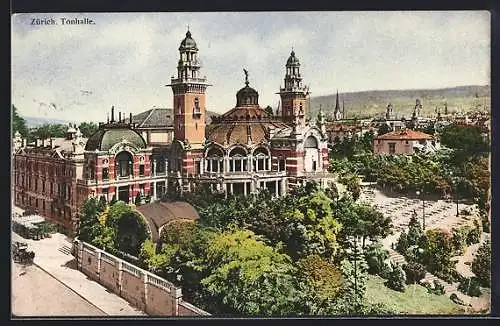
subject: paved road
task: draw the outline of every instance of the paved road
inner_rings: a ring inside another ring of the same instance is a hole
[[[19,317],[46,316],[104,316],[106,314],[74,292],[50,275],[35,265],[26,266],[12,262],[12,303],[12,314]]]
[[[35,252],[35,256],[34,263],[43,270],[61,282],[89,302],[96,306],[107,315],[111,315],[118,316],[122,315],[135,316],[145,315],[145,313],[137,309],[131,305],[125,300],[117,295],[108,291],[105,287],[90,279],[84,274],[76,269],[76,261],[70,253],[71,248],[71,244],[64,235],[57,233],[52,235],[52,237],[36,241],[22,238],[17,233],[12,233],[12,241],[22,241],[28,243],[28,248]]]

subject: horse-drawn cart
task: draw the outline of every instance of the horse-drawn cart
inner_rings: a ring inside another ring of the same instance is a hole
[[[12,248],[12,255],[15,263],[29,264],[33,263],[34,258],[36,254],[32,251],[28,251],[28,247],[27,243],[21,242],[14,242]]]

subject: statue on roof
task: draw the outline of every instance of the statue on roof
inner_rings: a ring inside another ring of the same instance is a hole
[[[248,87],[249,82],[248,79],[248,71],[245,69],[243,69],[245,76],[245,83]]]

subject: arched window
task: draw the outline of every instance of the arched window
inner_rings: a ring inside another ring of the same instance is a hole
[[[239,147],[234,147],[229,154],[230,158],[229,159],[229,171],[232,172],[240,172],[247,171],[247,153],[243,148]]]
[[[308,136],[310,137],[307,137],[304,143],[304,147],[307,148],[319,148],[317,139],[313,136]]]
[[[223,172],[223,161],[224,153],[220,148],[216,147],[213,147],[207,152],[206,157],[206,171],[209,172]]]
[[[133,174],[133,169],[132,171],[133,163],[133,159],[132,154],[126,151],[122,151],[117,155],[115,160],[116,162],[116,173],[119,178],[122,177],[127,177]]]
[[[253,164],[254,166],[253,167],[254,171],[258,172],[259,171],[265,171],[269,170],[269,152],[266,148],[262,147],[258,147],[260,148],[255,149],[253,153],[254,160]]]

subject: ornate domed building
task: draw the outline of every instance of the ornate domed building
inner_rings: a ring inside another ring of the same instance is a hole
[[[152,158],[152,148],[147,146],[144,139],[133,127],[130,123],[126,123],[124,118],[119,117],[118,121],[114,121],[114,108],[111,108],[111,120],[106,123],[101,123],[98,130],[90,136],[86,143],[83,155],[83,165],[82,178],[78,183],[79,187],[78,191],[82,201],[89,196],[102,196],[109,201],[115,196],[117,200],[122,200],[126,202],[132,202],[137,195],[143,196],[156,193],[156,187],[163,194],[166,177],[165,172],[166,165],[165,161],[157,162]],[[156,168],[158,163],[165,165],[160,169]],[[157,174],[158,170],[164,171]]]
[[[206,126],[204,117],[206,113],[205,103],[207,83],[205,78],[198,77],[200,66],[197,57],[198,48],[189,31],[179,47],[180,58],[177,70],[178,74],[177,78],[172,77],[171,86],[174,94],[174,111],[177,107],[177,113],[174,117],[175,139],[165,152],[169,175],[167,188],[173,187],[179,191],[188,191],[196,183],[209,183],[214,190],[224,191],[228,194],[241,194],[245,195],[263,188],[276,195],[282,195],[292,186],[299,184],[310,178],[322,179],[334,177],[326,173],[328,162],[328,153],[324,123],[324,117],[320,116],[317,122],[308,124],[305,119],[308,102],[309,88],[302,85],[302,77],[300,73],[300,63],[293,50],[286,62],[285,85],[279,92],[282,104],[281,115],[271,116],[259,104],[259,93],[249,85],[248,73],[245,69],[245,86],[236,93],[236,106],[219,117],[213,117],[210,125]]]

